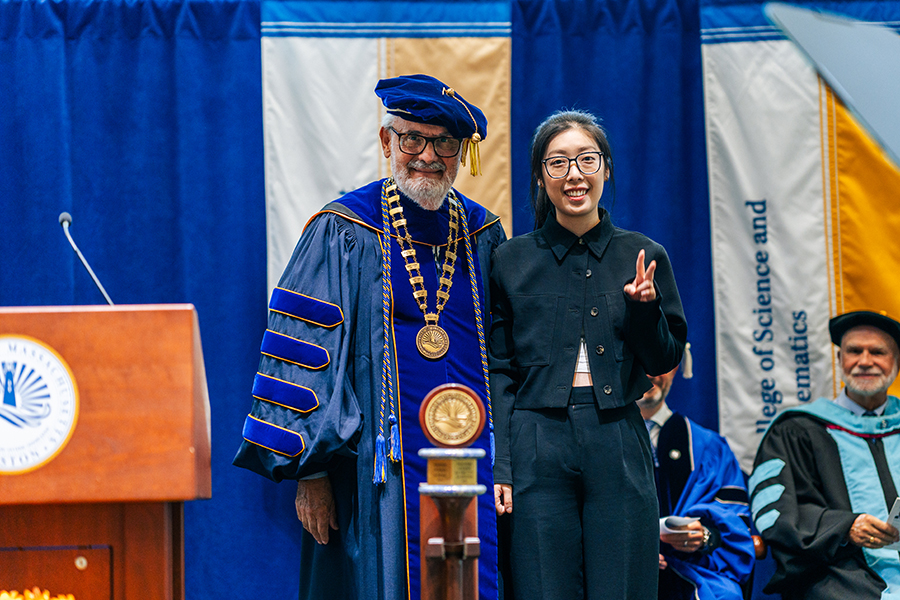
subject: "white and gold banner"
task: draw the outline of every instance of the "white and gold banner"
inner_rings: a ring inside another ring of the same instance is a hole
[[[711,210],[720,427],[746,472],[750,472],[758,443],[769,422],[783,409],[839,393],[840,376],[827,329],[828,320],[836,314],[859,309],[883,310],[900,318],[900,280],[893,276],[900,266],[900,206],[900,172],[875,145],[796,48],[762,20],[761,3],[745,14],[712,15],[713,7],[705,7],[702,50]]]
[[[276,283],[308,218],[325,204],[356,187],[390,174],[388,162],[382,155],[377,133],[385,110],[373,91],[378,79],[413,73],[428,73],[459,91],[467,100],[482,109],[488,120],[488,137],[481,145],[483,176],[471,177],[465,168],[460,171],[455,187],[501,217],[508,234],[512,233],[510,182],[510,102],[511,50],[509,8],[505,2],[485,2],[478,5],[446,3],[437,9],[412,2],[288,2],[263,2],[262,51],[269,289]],[[350,15],[341,7],[352,7],[357,11]]]

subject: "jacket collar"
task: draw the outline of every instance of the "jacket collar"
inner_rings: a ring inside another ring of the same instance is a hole
[[[558,223],[553,210],[549,213],[540,231],[558,261],[562,261],[571,248],[580,241],[588,246],[589,251],[594,254],[597,259],[601,258],[611,239],[615,229],[606,210],[600,208],[600,223],[580,237],[576,235]]]

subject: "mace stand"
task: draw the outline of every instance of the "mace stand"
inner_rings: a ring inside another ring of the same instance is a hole
[[[480,541],[477,535],[477,516],[473,524],[473,511],[468,510],[473,498],[486,492],[486,486],[477,483],[477,459],[485,457],[485,450],[477,448],[424,448],[417,453],[428,460],[427,483],[419,484],[420,504],[423,508],[421,526],[422,552],[422,600],[476,600],[478,593],[478,557],[480,553]],[[429,518],[425,506],[436,506],[437,518]]]

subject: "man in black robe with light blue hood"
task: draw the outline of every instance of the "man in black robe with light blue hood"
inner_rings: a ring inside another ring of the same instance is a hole
[[[268,327],[263,336],[260,366],[253,387],[253,402],[234,463],[275,481],[298,480],[296,511],[304,527],[300,561],[300,599],[416,600],[420,597],[418,484],[426,480],[426,463],[416,452],[429,444],[418,423],[419,404],[432,388],[445,383],[463,384],[480,393],[491,418],[484,331],[490,327],[485,282],[492,250],[506,238],[497,217],[452,188],[459,166],[469,162],[473,176],[479,169],[478,143],[487,136],[484,113],[446,84],[423,74],[380,80],[375,90],[387,110],[379,134],[384,156],[391,161],[392,177],[368,184],[323,207],[308,223],[270,301]],[[491,494],[478,497],[480,599],[497,599],[496,519]],[[493,490],[490,459],[478,464],[478,482]],[[493,427],[491,421],[472,446],[490,452]]]
[[[755,525],[775,558],[777,570],[764,591],[781,593],[785,600],[853,600],[900,599],[900,553],[897,548],[898,530],[885,522],[897,498],[897,483],[900,479],[900,400],[887,392],[897,375],[900,340],[900,324],[883,312],[858,311],[837,316],[828,323],[832,341],[840,347],[838,355],[844,387],[835,400],[820,399],[809,405],[783,411],[767,431],[758,450],[750,483],[752,513]]]

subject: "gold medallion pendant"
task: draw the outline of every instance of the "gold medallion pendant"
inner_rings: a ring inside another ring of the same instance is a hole
[[[443,357],[447,352],[449,348],[449,338],[445,330],[439,326],[434,324],[427,324],[421,328],[416,337],[416,345],[419,352],[425,357],[431,359],[437,359]]]

